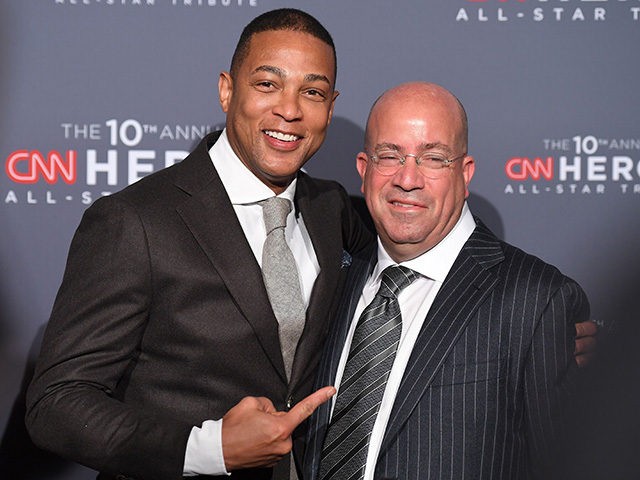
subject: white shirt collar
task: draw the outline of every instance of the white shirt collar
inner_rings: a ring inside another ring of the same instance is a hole
[[[460,217],[452,230],[441,241],[428,251],[415,258],[400,264],[409,268],[432,280],[443,282],[462,248],[473,232],[477,225],[465,201]],[[387,254],[378,236],[378,261],[373,273],[373,278],[379,277],[385,268],[397,263]]]
[[[209,153],[215,168],[218,173],[232,204],[237,205],[256,203],[274,196],[274,192],[256,177],[242,162],[232,149],[226,133],[225,128],[219,138],[210,149]],[[292,182],[280,196],[289,200],[293,203],[296,189],[297,177]]]

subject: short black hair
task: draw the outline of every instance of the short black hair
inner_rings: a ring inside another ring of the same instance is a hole
[[[337,72],[337,63],[335,47],[332,37],[322,24],[316,18],[305,12],[297,9],[287,8],[282,8],[266,12],[253,19],[243,30],[237,44],[232,58],[230,70],[231,76],[235,77],[240,66],[248,54],[250,41],[253,35],[267,31],[276,31],[283,30],[296,31],[309,34],[322,41],[331,47],[333,53],[334,65],[334,77]]]

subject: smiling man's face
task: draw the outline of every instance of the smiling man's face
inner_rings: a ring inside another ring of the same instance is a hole
[[[452,230],[460,216],[464,202],[468,195],[468,186],[474,171],[473,158],[466,155],[435,174],[433,179],[422,167],[418,167],[413,156],[406,157],[406,163],[393,175],[387,176],[380,174],[369,156],[381,148],[392,148],[403,154],[420,154],[426,151],[437,153],[450,160],[467,153],[460,108],[455,97],[441,87],[423,83],[413,83],[394,88],[383,95],[373,108],[367,125],[366,142],[367,152],[361,152],[357,158],[357,168],[363,180],[362,190],[383,246],[389,255],[398,263],[418,256],[435,246]]]
[[[219,87],[220,100],[223,110],[227,114],[226,127],[231,146],[240,159],[257,177],[277,194],[285,189],[308,159],[318,150],[324,140],[338,92],[334,91],[335,77],[335,66],[332,48],[321,40],[307,33],[287,30],[258,32],[251,38],[249,51],[233,78],[228,72],[220,74]]]

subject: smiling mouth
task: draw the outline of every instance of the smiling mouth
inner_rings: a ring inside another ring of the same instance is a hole
[[[269,136],[280,141],[289,142],[294,142],[298,140],[303,137],[301,137],[296,135],[283,133],[281,132],[269,130],[263,130],[264,133]]]
[[[418,205],[414,204],[409,204],[396,201],[394,201],[393,200],[392,205],[403,208],[415,208],[419,207]]]

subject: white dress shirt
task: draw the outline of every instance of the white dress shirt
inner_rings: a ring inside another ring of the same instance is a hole
[[[262,201],[274,196],[274,192],[257,178],[240,160],[230,146],[225,129],[209,151],[213,164],[217,171],[228,195],[247,240],[259,265],[262,266],[262,250],[266,235],[262,209],[258,202]],[[201,427],[194,426],[188,440],[183,471],[185,476],[202,475],[228,475],[224,463],[221,429],[222,419],[205,421]],[[292,211],[288,214],[285,230],[285,237],[297,264],[303,298],[307,307],[313,286],[320,270],[316,255],[302,217],[295,212],[294,199],[297,181],[295,178],[284,192],[278,196],[292,201]]]
[[[431,249],[418,257],[400,264],[419,273],[420,277],[400,292],[398,299],[402,316],[402,330],[397,352],[385,389],[382,401],[373,428],[368,451],[364,479],[372,480],[383,437],[402,378],[417,338],[431,306],[438,292],[464,244],[477,226],[465,202],[460,218],[452,230],[444,239]],[[372,301],[380,286],[382,270],[395,263],[384,249],[378,237],[378,262],[365,285],[349,329],[338,367],[334,386],[339,390],[340,384],[356,325],[361,314],[368,304]],[[334,407],[337,394],[332,400]]]

